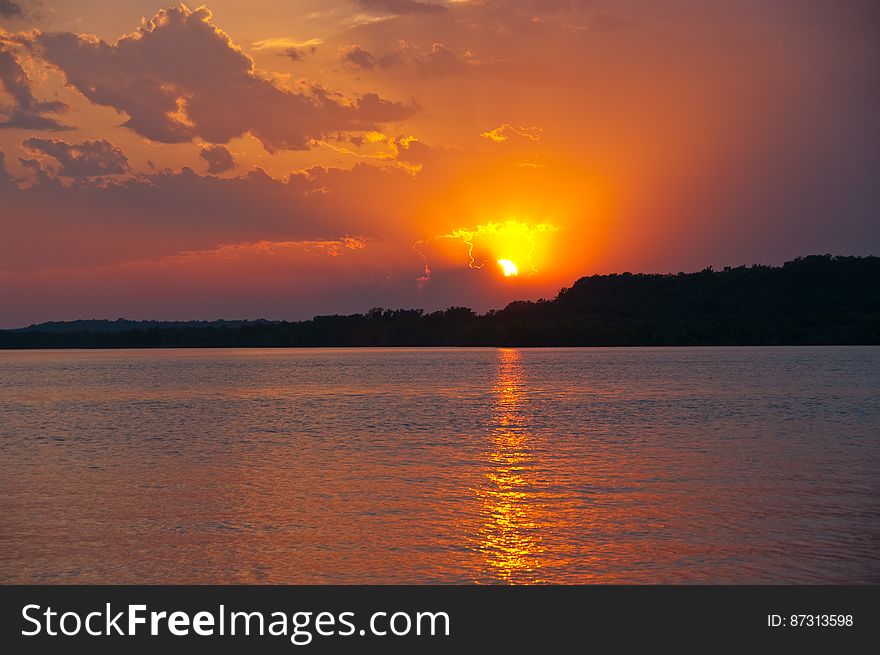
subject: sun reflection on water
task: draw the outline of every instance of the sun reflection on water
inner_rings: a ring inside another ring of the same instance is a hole
[[[540,558],[545,549],[541,536],[542,521],[533,479],[534,458],[527,420],[523,407],[524,399],[524,380],[519,350],[503,349],[499,351],[496,379],[492,389],[493,398],[491,430],[492,446],[487,458],[487,469],[483,483],[477,490],[481,503],[482,523],[477,536],[479,549],[487,566],[485,574],[493,580],[519,584],[543,582]]]

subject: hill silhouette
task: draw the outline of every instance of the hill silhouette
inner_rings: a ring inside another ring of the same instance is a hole
[[[796,259],[778,267],[756,265],[678,274],[621,274],[585,276],[560,292],[554,300],[518,301],[481,315],[461,306],[430,313],[415,309],[373,309],[364,314],[321,316],[298,322],[268,321],[161,322],[155,321],[82,321],[46,323],[15,330],[0,331],[0,348],[62,348],[412,346],[604,346],[880,344],[880,258],[815,255]]]

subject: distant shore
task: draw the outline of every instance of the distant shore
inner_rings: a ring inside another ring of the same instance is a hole
[[[812,255],[791,261],[779,267],[755,266],[664,275],[629,273],[583,277],[550,300],[512,302],[506,308],[481,315],[459,306],[431,313],[416,309],[373,309],[364,314],[321,316],[305,321],[200,321],[188,322],[87,320],[45,323],[14,330],[0,330],[0,349],[214,348],[495,346],[502,347],[880,345],[880,257],[840,257]]]

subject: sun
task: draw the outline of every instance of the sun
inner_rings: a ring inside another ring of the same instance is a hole
[[[501,267],[503,271],[504,277],[518,276],[518,269],[514,262],[507,259],[500,259],[496,261]]]

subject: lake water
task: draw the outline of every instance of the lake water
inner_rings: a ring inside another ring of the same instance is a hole
[[[880,348],[826,348],[189,350],[0,352],[0,582],[65,583],[686,583],[880,583]]]

